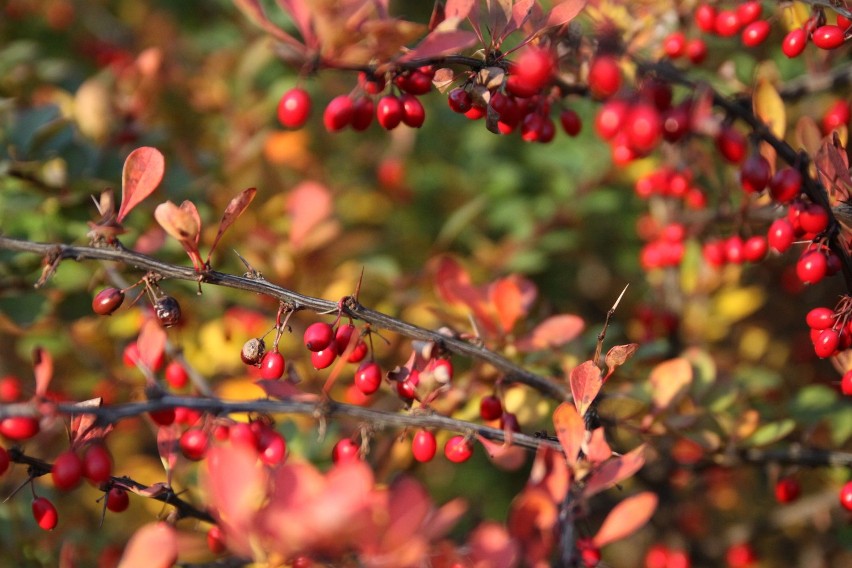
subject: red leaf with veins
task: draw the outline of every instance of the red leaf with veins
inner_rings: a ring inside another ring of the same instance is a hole
[[[557,437],[564,450],[568,463],[572,466],[576,464],[578,459],[578,455],[585,435],[585,427],[583,419],[572,404],[566,402],[560,404],[555,411],[553,417],[554,426]]]
[[[581,417],[584,416],[590,406],[598,394],[601,388],[603,383],[600,370],[593,361],[585,361],[573,369],[570,373],[569,382],[575,406]]]
[[[170,568],[176,564],[178,556],[178,539],[176,530],[170,525],[164,522],[156,522],[145,525],[136,531],[127,544],[119,564],[120,568]]]
[[[35,397],[44,397],[48,390],[48,388],[53,376],[53,361],[51,355],[44,348],[36,346],[33,350],[33,363],[35,379]]]
[[[217,234],[212,244],[207,256],[207,262],[209,263],[210,258],[219,241],[224,233],[247,208],[254,198],[256,194],[256,188],[249,188],[244,190],[230,201],[224,212],[220,222]]]
[[[650,492],[643,492],[627,498],[618,503],[610,512],[602,524],[600,529],[593,539],[593,544],[599,548],[611,543],[629,536],[646,524],[650,519],[655,511],[659,500],[656,495]]]
[[[153,192],[162,180],[164,173],[164,157],[160,151],[152,147],[142,147],[132,151],[125,161],[122,174],[122,202],[116,220],[120,223],[132,209]]]

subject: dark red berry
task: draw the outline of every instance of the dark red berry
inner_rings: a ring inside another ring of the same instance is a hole
[[[466,461],[472,456],[473,448],[471,444],[464,436],[456,435],[447,440],[444,449],[445,457],[452,462],[457,463],[461,463]]]
[[[175,410],[171,408],[161,410],[149,412],[149,415],[153,422],[161,426],[169,426],[175,422]]]
[[[740,181],[744,190],[749,193],[760,193],[766,186],[769,181],[771,173],[770,163],[761,155],[756,153],[748,158],[743,164],[740,171]]]
[[[110,511],[118,513],[125,511],[129,506],[129,497],[126,490],[120,487],[112,487],[108,492],[106,498],[106,506]]]
[[[382,371],[379,365],[374,362],[365,362],[360,365],[355,374],[354,384],[364,395],[370,395],[376,392],[380,387],[382,380]]]
[[[489,395],[482,398],[480,402],[480,415],[483,420],[492,421],[500,418],[503,413],[503,409],[501,401],[495,395]]]
[[[389,130],[396,128],[402,120],[403,116],[403,105],[399,98],[393,95],[386,95],[379,100],[376,106],[376,117],[377,121],[384,129]]]
[[[560,121],[564,130],[568,135],[573,137],[578,135],[582,128],[582,122],[578,114],[574,111],[570,109],[565,109],[560,114]]]
[[[67,450],[58,455],[51,470],[51,475],[54,485],[61,490],[70,490],[75,488],[80,484],[83,474],[83,463],[79,456],[72,450]]]
[[[191,460],[196,461],[203,459],[207,451],[209,443],[209,436],[205,431],[199,428],[190,428],[182,434],[179,441],[179,445],[184,456]]]
[[[101,315],[110,315],[118,309],[122,304],[126,294],[120,289],[110,287],[102,290],[94,297],[92,304],[92,308],[95,313]]]
[[[471,109],[472,103],[471,94],[461,87],[457,87],[450,91],[448,95],[448,104],[453,111],[459,113],[464,113]]]
[[[359,132],[364,131],[371,125],[375,111],[375,106],[371,98],[365,97],[360,97],[354,101],[351,122],[352,129]]]
[[[413,128],[420,128],[425,121],[425,110],[418,98],[405,92],[400,98],[403,108],[402,122],[406,125]],[[471,107],[472,110],[477,107]]]
[[[775,489],[775,494],[776,500],[780,503],[789,503],[796,500],[799,496],[801,492],[801,485],[793,478],[787,477],[783,477],[776,482]]]
[[[385,80],[384,76],[369,75],[364,72],[359,72],[359,83],[366,93],[373,95],[375,95],[383,91],[385,87]]]
[[[83,475],[88,479],[94,483],[99,484],[107,481],[112,474],[113,463],[112,458],[108,450],[101,444],[93,444],[87,448],[83,456]]]
[[[39,527],[45,530],[53,530],[56,526],[58,522],[58,514],[54,505],[47,499],[43,497],[35,497],[32,502],[32,510],[33,516]]]
[[[260,369],[261,378],[268,380],[275,380],[279,379],[283,376],[285,369],[285,358],[277,351],[270,351],[265,354],[261,362]]]
[[[791,167],[785,167],[778,170],[771,178],[769,184],[769,191],[772,198],[776,201],[782,203],[788,203],[794,200],[800,194],[802,181],[802,175],[798,170]]]
[[[415,435],[412,442],[412,453],[415,459],[419,462],[427,462],[432,460],[436,453],[437,445],[434,434],[430,431],[421,429]]]
[[[353,100],[347,95],[339,95],[331,100],[326,107],[323,116],[323,122],[326,129],[330,132],[336,132],[341,130],[351,123],[353,116]]]
[[[747,149],[746,140],[744,136],[737,130],[729,126],[722,128],[716,139],[716,145],[718,150],[726,160],[732,163],[740,163],[745,157]]]
[[[180,322],[181,316],[181,309],[177,300],[170,296],[166,295],[159,298],[154,305],[155,314],[162,326],[166,328],[174,326]]]
[[[280,123],[287,128],[300,128],[306,123],[311,109],[311,100],[309,94],[304,89],[298,88],[293,88],[284,93],[279,102],[277,109],[277,115]]]
[[[10,459],[7,450],[0,445],[0,477],[8,470],[10,463]]]
[[[688,42],[686,50],[687,56],[690,61],[696,65],[702,63],[706,58],[708,51],[706,43],[701,38],[695,38]]]

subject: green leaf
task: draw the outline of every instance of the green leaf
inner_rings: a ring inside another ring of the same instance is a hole
[[[796,423],[793,419],[788,419],[783,420],[766,424],[762,426],[750,437],[745,442],[747,445],[756,447],[769,445],[782,439],[792,432],[795,429]]]
[[[813,424],[832,414],[837,410],[836,405],[838,397],[837,393],[832,389],[823,385],[811,385],[801,389],[790,403],[788,412],[790,417],[799,422],[809,424]]]

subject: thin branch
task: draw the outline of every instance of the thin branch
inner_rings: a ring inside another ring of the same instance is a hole
[[[296,310],[310,310],[316,312],[328,312],[338,310],[338,302],[307,296],[273,284],[263,279],[236,276],[211,270],[200,273],[195,272],[192,268],[169,264],[127,249],[103,248],[62,244],[39,243],[0,236],[0,249],[40,254],[50,258],[53,264],[66,259],[79,261],[96,259],[117,262],[146,271],[152,271],[163,277],[203,283],[259,293],[289,303]],[[505,374],[504,381],[522,383],[560,401],[570,400],[571,396],[565,387],[547,378],[522,368],[497,353],[483,347],[402,321],[386,314],[369,309],[354,301],[348,301],[343,306],[344,313],[352,318],[364,321],[374,326],[391,331],[412,339],[434,342],[454,353],[484,361]]]

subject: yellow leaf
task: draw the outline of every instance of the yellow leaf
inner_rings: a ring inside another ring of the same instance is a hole
[[[656,366],[651,372],[649,379],[652,389],[652,395],[654,407],[659,410],[663,410],[670,406],[678,397],[685,393],[693,379],[693,372],[692,367],[688,360],[681,358],[675,358],[664,362]]]
[[[715,298],[713,314],[724,322],[729,324],[741,320],[755,312],[763,305],[766,299],[765,291],[756,285],[750,287],[736,288],[720,291]]]
[[[757,87],[754,92],[753,103],[755,115],[765,122],[776,137],[783,140],[786,128],[786,112],[784,103],[774,86],[767,79],[759,79]]]
[[[795,2],[791,5],[785,6],[781,11],[781,16],[786,30],[789,31],[803,26],[810,16],[810,7],[802,2]]]

